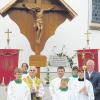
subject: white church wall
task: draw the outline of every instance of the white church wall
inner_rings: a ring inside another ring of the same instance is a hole
[[[1,25],[0,30],[0,42],[1,40],[0,45],[0,49],[10,48],[11,49],[19,49],[19,68],[20,66],[23,62],[29,63],[27,62],[29,62],[29,58],[30,54],[32,54],[33,53],[30,46],[29,42],[26,37],[22,34],[21,33],[19,28],[15,22],[11,20],[9,16],[8,15],[3,18],[4,17],[0,16],[0,24]],[[7,31],[9,28],[10,32],[13,32],[8,35],[10,35],[10,39],[9,48],[7,45],[7,33],[4,32],[8,32]]]
[[[48,56],[52,54],[52,47],[55,46],[57,47],[57,52],[60,52],[61,49],[64,44],[66,46],[64,50],[64,52],[70,56],[74,55],[76,50],[83,49],[83,48],[87,48],[86,38],[87,39],[85,32],[86,34],[88,27],[88,0],[78,0],[76,3],[76,0],[65,0],[77,13],[78,14],[71,22],[66,19],[66,21],[59,26],[55,32],[55,35],[48,39],[48,40],[43,51],[42,50],[42,54],[44,54],[48,55]],[[87,31],[91,33],[89,36],[90,42],[90,48],[93,49],[99,49],[100,47],[99,43],[100,41],[100,31],[92,30]],[[77,56],[75,60],[74,58],[74,62],[76,66],[78,62],[77,60]],[[100,60],[100,50],[99,52],[99,58]],[[99,60],[99,65],[100,65],[100,61]],[[100,68],[99,66],[99,70],[100,72]]]

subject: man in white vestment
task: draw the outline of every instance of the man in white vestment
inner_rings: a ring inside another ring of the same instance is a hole
[[[71,97],[72,97],[71,92],[68,87],[68,83],[69,79],[68,78],[65,78],[61,79],[60,87],[59,88],[56,92],[52,100],[72,100]],[[74,98],[73,100],[75,100]]]
[[[69,78],[68,86],[70,90],[71,89],[73,92],[76,88],[75,83],[75,79],[76,81],[78,78],[78,67],[76,66],[75,65],[72,69],[72,76],[70,77]]]
[[[50,82],[49,90],[52,98],[52,100],[57,90],[59,89],[60,85],[61,79],[65,77],[64,76],[65,71],[64,67],[61,66],[57,68],[57,73],[58,77],[54,79]]]
[[[21,69],[17,68],[17,70],[16,68],[14,73],[15,77],[15,80],[11,81],[8,86],[7,91],[7,100],[31,100],[31,94],[29,89],[26,84],[21,78],[22,74]]]
[[[73,95],[71,99],[71,100],[75,100],[75,95],[76,85],[77,85],[75,81],[78,79],[78,67],[76,66],[75,65],[72,69],[72,75],[73,76],[69,77],[68,86],[69,90],[71,90],[71,92]]]
[[[37,68],[34,66],[30,66],[29,73],[23,80],[24,80],[30,90],[31,94],[31,100],[41,100],[44,94],[44,87],[41,79],[40,79],[36,76],[37,74]]]
[[[85,80],[84,74],[84,70],[80,69],[79,71],[78,69],[78,77],[79,77],[77,81],[75,81],[77,85],[75,91],[76,96],[76,100],[94,100],[94,96],[93,87],[91,83],[91,82],[86,79]]]

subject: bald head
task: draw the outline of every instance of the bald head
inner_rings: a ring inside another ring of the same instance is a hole
[[[94,61],[90,59],[89,61],[88,59],[87,63],[86,61],[87,71],[91,72],[94,71],[94,65],[95,65]]]
[[[32,78],[36,76],[37,72],[37,68],[34,66],[30,66],[29,74]]]
[[[30,70],[33,70],[37,72],[37,68],[34,66],[30,66]]]

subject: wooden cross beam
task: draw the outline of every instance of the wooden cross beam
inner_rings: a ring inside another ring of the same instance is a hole
[[[36,39],[36,43],[38,43],[38,45],[41,41],[42,32],[43,28],[43,15],[44,11],[48,11],[52,9],[53,7],[53,6],[49,4],[50,5],[45,6],[46,4],[45,5],[41,3],[43,2],[40,0],[36,0],[34,4],[30,3],[24,3],[24,7],[25,7],[29,10],[31,10],[34,14],[35,12],[35,18],[36,16],[33,27],[35,28]]]
[[[7,46],[9,49],[10,37],[10,33],[13,33],[9,31],[11,30],[8,29],[5,33],[7,34]]]

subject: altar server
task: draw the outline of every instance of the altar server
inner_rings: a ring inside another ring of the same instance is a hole
[[[59,89],[56,91],[54,96],[52,100],[72,100],[71,97],[72,97],[71,92],[68,88],[68,81],[69,79],[64,78],[62,79],[61,80],[61,81]],[[75,99],[76,98],[72,99],[75,100]]]
[[[76,66],[75,65],[72,69],[72,74],[70,78],[69,76],[69,82],[68,83],[69,89],[71,89],[74,93],[74,91],[76,88],[76,83],[75,82],[78,78],[78,67]]]
[[[77,85],[76,86],[75,92],[77,97],[77,100],[94,100],[93,86],[92,86],[91,82],[89,82],[86,78],[85,80],[84,74],[84,70],[83,69],[79,69],[78,72],[78,77],[79,77],[77,81],[75,81]]]
[[[14,72],[15,78],[15,80],[11,81],[8,86],[7,91],[7,100],[31,100],[31,96],[30,91],[26,84],[25,83],[21,78],[22,74],[21,69],[17,68],[17,70],[16,68]]]

